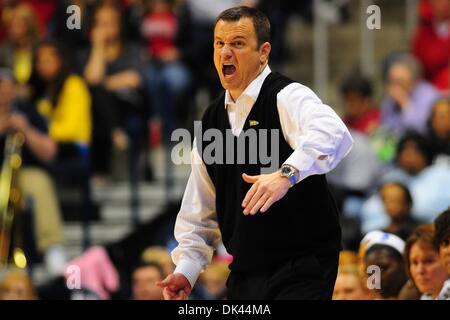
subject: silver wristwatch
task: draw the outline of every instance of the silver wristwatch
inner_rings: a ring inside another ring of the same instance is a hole
[[[281,167],[280,171],[280,175],[284,177],[288,178],[291,183],[291,187],[295,185],[297,182],[297,176],[298,170],[292,166],[287,164],[283,164]]]

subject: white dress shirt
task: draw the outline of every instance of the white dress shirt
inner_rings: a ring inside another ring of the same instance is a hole
[[[300,182],[312,174],[324,174],[335,168],[338,163],[349,153],[353,143],[353,139],[343,122],[331,108],[323,103],[311,89],[298,83],[292,83],[281,90],[277,96],[277,104],[282,132],[285,139],[294,151],[284,163],[292,165],[299,170]],[[193,287],[201,271],[210,263],[215,246],[222,240],[217,220],[215,205],[215,188],[207,172],[206,166],[202,161],[194,139],[191,155],[192,171],[189,177],[179,213],[175,225],[175,237],[179,244],[177,248],[172,252],[172,257],[176,267],[175,272],[182,273],[189,281]],[[268,65],[234,102],[227,90],[224,103],[227,111],[232,132],[237,137],[242,130],[246,119],[258,96],[265,78],[271,73]]]

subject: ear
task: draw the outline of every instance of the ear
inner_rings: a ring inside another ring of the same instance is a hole
[[[263,64],[268,60],[271,50],[271,44],[268,42],[266,42],[262,44],[260,48],[260,60],[261,64]]]

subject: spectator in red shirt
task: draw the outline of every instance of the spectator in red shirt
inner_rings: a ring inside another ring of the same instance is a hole
[[[142,32],[143,36],[147,41],[149,54],[156,59],[163,59],[169,55],[173,55],[176,49],[174,43],[177,30],[177,18],[175,14],[172,10],[172,1],[168,0],[151,0],[148,6],[148,13],[144,18],[142,24]]]
[[[412,53],[421,63],[423,67],[425,79],[433,83],[440,90],[449,90],[449,75],[450,45],[450,0],[430,0],[422,2],[420,12],[422,12],[421,21],[416,30],[412,40]],[[431,10],[426,10],[428,1],[429,8]]]
[[[371,134],[378,127],[380,120],[380,113],[378,109],[374,107],[372,99],[372,86],[369,80],[361,75],[357,74],[352,74],[343,83],[341,87],[341,91],[345,104],[345,114],[344,121],[348,127],[365,134]]]

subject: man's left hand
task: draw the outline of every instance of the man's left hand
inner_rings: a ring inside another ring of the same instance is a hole
[[[242,203],[243,211],[244,215],[254,215],[259,211],[263,213],[269,209],[273,203],[284,197],[291,185],[291,183],[288,178],[281,176],[279,171],[269,174],[265,174],[254,176],[250,176],[244,173],[242,177],[245,182],[254,184],[247,193]]]

